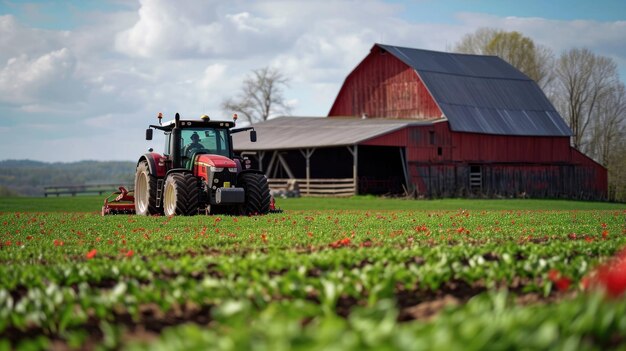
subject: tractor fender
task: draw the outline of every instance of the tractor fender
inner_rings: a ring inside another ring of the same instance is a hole
[[[194,173],[190,170],[185,168],[175,168],[168,170],[165,175],[165,177],[172,173],[189,173],[193,174]]]
[[[141,161],[146,161],[148,164],[150,175],[160,178],[163,178],[166,174],[166,167],[164,161],[164,157],[157,153],[147,153],[142,155],[137,163],[138,166]]]

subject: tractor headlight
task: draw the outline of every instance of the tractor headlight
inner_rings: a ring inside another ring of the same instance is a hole
[[[211,166],[210,168],[211,172],[221,172],[225,169],[223,168]]]
[[[236,173],[237,172],[237,168],[235,167],[230,167],[232,168],[228,168],[228,171],[232,173]]]

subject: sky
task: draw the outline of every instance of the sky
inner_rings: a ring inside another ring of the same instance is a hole
[[[268,66],[280,69],[290,80],[285,96],[295,116],[326,116],[346,76],[369,52],[374,43],[379,43],[442,51],[450,50],[464,35],[485,27],[521,32],[537,43],[551,48],[556,55],[573,48],[587,48],[599,55],[610,57],[617,63],[622,82],[626,76],[626,1],[620,0],[405,0],[229,0],[47,0],[0,0],[0,159],[28,159],[52,162],[69,162],[81,160],[135,160],[149,148],[162,151],[161,139],[149,142],[144,139],[146,126],[154,124],[160,111],[168,121],[177,111],[185,118],[194,119],[206,113],[214,120],[228,120],[231,114],[219,108],[223,100],[236,94],[243,80],[252,70]]]

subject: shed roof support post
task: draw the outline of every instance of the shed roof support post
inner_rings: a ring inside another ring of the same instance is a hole
[[[274,151],[270,160],[267,170],[266,174],[268,178],[271,177],[272,168],[273,168],[275,160],[276,160],[278,153],[277,151]]]
[[[406,153],[406,147],[404,148],[400,147],[402,148],[399,148],[400,156],[403,170],[404,178],[406,186],[406,190],[410,193],[406,195],[408,195],[413,193],[413,185],[409,182],[408,165],[407,165],[405,153]]]
[[[263,172],[263,160],[265,155],[265,151],[259,151],[259,154],[258,152],[257,157],[259,168],[260,171]]]
[[[279,162],[283,167],[284,169],[287,173],[289,178],[291,179],[295,179],[295,177],[290,168],[288,164],[279,152],[278,156],[278,160]]]
[[[306,195],[309,195],[310,191],[310,159],[316,149],[312,148],[313,149],[303,149],[305,150],[300,149],[300,151],[305,158],[306,162]]]
[[[347,146],[348,151],[352,154],[353,158],[353,179],[354,195],[358,195],[358,145],[354,145],[352,146]]]

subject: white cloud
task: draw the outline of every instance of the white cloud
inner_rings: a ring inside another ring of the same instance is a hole
[[[84,87],[81,86],[81,82],[75,79],[74,74],[76,66],[76,59],[66,47],[62,49],[50,52],[35,58],[31,58],[25,54],[10,58],[0,70],[0,101],[10,104],[25,104],[46,101],[56,103],[76,101],[84,95]]]
[[[492,27],[512,31],[518,31],[531,38],[536,42],[550,48],[557,54],[568,49],[585,47],[590,49],[597,54],[612,57],[621,61],[626,55],[626,46],[624,42],[626,38],[626,21],[603,22],[588,20],[578,20],[566,21],[532,17],[528,18],[520,17],[500,17],[476,13],[461,13],[457,17],[468,28],[467,33],[479,27]]]

